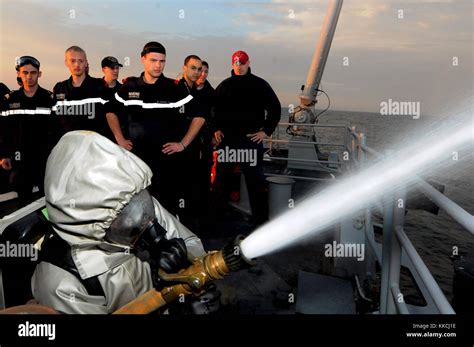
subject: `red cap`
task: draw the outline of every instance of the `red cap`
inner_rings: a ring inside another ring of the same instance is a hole
[[[240,51],[236,51],[232,56],[232,64],[234,64],[237,62],[239,62],[241,64],[245,64],[248,62],[249,58],[248,54],[246,52],[239,50]]]

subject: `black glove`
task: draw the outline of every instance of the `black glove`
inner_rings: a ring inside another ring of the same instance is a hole
[[[219,291],[214,283],[210,283],[206,289],[205,293],[197,297],[191,298],[189,303],[191,311],[191,313],[196,314],[210,314],[216,312],[220,309],[221,305],[220,298],[222,293]]]
[[[162,268],[165,272],[170,273],[174,273],[184,268],[188,265],[187,252],[184,240],[180,238],[174,238],[169,240],[164,238],[159,241],[158,245],[154,249],[151,254],[152,261],[157,267]]]

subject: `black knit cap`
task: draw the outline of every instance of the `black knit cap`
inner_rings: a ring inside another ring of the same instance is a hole
[[[149,53],[153,53],[151,52],[157,53],[166,54],[166,50],[164,46],[161,44],[157,42],[151,41],[153,42],[148,42],[144,47],[141,53],[141,55],[142,57]]]

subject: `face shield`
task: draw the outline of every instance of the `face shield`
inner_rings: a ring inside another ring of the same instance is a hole
[[[105,238],[108,242],[125,246],[130,248],[141,260],[150,261],[152,256],[159,247],[160,241],[165,238],[166,230],[157,222],[154,210],[154,206],[152,198],[146,188],[134,196],[112,223],[106,231]]]

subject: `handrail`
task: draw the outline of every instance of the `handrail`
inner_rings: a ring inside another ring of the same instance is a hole
[[[474,234],[474,217],[460,206],[440,192],[434,188],[429,184],[420,178],[416,177],[416,182],[419,187],[424,194],[434,202],[437,206],[441,208],[457,222],[460,224],[472,234]]]
[[[409,257],[432,298],[440,313],[445,314],[455,314],[455,312],[441,290],[439,286],[429,270],[426,266],[413,245],[405,233],[402,227],[398,226],[395,229],[395,234],[400,242],[408,257]]]
[[[335,124],[323,124],[303,123],[294,123],[284,122],[280,122],[279,121],[278,126],[306,126],[311,127],[330,128],[349,128],[345,125]]]
[[[344,144],[330,143],[326,143],[310,141],[305,141],[285,140],[276,140],[269,138],[271,139],[265,139],[263,140],[264,142],[281,143],[303,144],[312,144],[328,146],[337,146],[342,147],[346,146]]]
[[[393,299],[394,302],[397,309],[397,312],[401,314],[409,314],[409,312],[406,304],[404,300],[399,300],[399,297],[403,297],[397,284],[393,284],[391,287],[391,291]]]
[[[362,145],[361,147],[363,151],[370,154],[375,157],[380,158],[384,157],[379,153],[373,149],[365,145]]]
[[[456,221],[472,234],[474,234],[474,217],[460,206],[440,192],[434,188],[424,180],[416,176],[415,179],[417,184],[420,188],[424,195],[431,199],[436,205],[442,209]],[[383,158],[383,155],[368,146],[362,144],[360,147],[363,151],[368,153],[378,158]],[[358,139],[356,132],[351,131],[351,134]]]
[[[338,179],[332,178],[324,178],[308,177],[292,175],[286,175],[269,173],[265,173],[264,176],[273,177],[293,178],[295,179],[313,181],[333,181]]]
[[[381,304],[380,309],[381,313],[397,313],[405,314],[410,313],[408,307],[404,301],[398,299],[403,297],[399,287],[402,249],[412,264],[412,270],[417,276],[417,281],[419,285],[425,288],[424,294],[431,302],[430,307],[442,314],[451,314],[455,313],[449,302],[411,242],[403,230],[403,217],[395,219],[393,214],[403,216],[402,211],[398,211],[392,205],[384,207],[384,238],[382,259],[377,259],[382,266]],[[420,178],[415,175],[415,181],[423,193],[439,207],[447,212],[450,216],[467,230],[474,235],[474,217],[461,207]],[[356,163],[365,163],[367,154],[378,159],[385,158],[379,152],[366,145],[364,134],[356,132],[354,127],[335,125],[323,126],[315,124],[281,123],[281,125],[286,125],[344,128],[348,130],[346,134],[350,134],[349,138],[352,142],[350,151]],[[378,256],[371,238],[365,237],[370,249]],[[365,230],[366,236],[370,236],[370,230]],[[273,158],[271,159],[292,160],[287,158]],[[393,194],[386,202],[393,201]],[[276,140],[281,143],[286,141]],[[331,162],[323,162],[327,164]]]
[[[401,261],[401,255],[402,249],[411,262],[418,278],[417,283],[427,289],[426,295],[441,314],[455,314],[455,312],[433,276],[419,255],[403,229],[404,217],[404,210],[399,210],[392,206],[394,199],[400,198],[405,201],[404,191],[397,190],[397,196],[391,195],[385,197],[384,216],[384,236],[382,248],[382,262],[378,259],[382,267],[380,306],[380,313],[397,313],[405,314],[410,313],[399,288]],[[474,234],[474,217],[461,207],[420,178],[415,175],[415,181],[423,193],[439,207],[446,211],[452,218],[470,232]],[[348,128],[348,132],[352,137],[352,152],[359,152],[355,157],[358,162],[364,164],[366,159],[366,152],[380,160],[384,156],[368,146],[366,146],[364,134],[355,132],[355,128]],[[366,234],[366,239],[373,250],[374,247]]]
[[[315,160],[307,159],[302,159],[283,157],[278,157],[268,156],[267,159],[276,160],[289,161],[302,162],[317,163],[324,164],[339,165],[343,165],[343,163],[342,162],[328,161]]]

